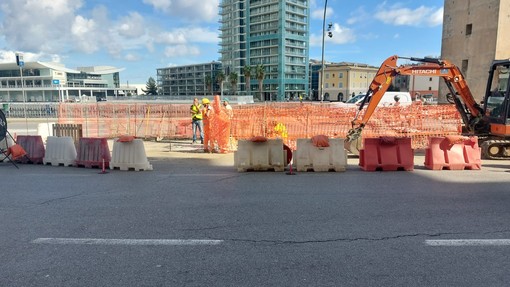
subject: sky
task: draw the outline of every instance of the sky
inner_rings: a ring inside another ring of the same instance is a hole
[[[121,84],[145,84],[150,77],[156,78],[157,68],[219,61],[219,0],[23,0],[1,0],[0,5],[0,63],[15,62],[15,52],[23,53],[25,61],[59,62],[72,69],[87,66],[111,66],[124,69],[120,74]],[[332,38],[325,36],[324,57],[327,62],[354,62],[378,66],[391,55],[422,57],[427,56],[440,57],[444,0],[349,1],[345,0],[328,0],[326,12],[326,23],[332,23]],[[325,2],[321,0],[310,0],[310,59],[322,60],[322,27]]]

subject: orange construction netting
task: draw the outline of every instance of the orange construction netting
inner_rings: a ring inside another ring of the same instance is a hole
[[[210,121],[210,134],[211,142],[208,147],[224,152],[235,150],[238,139],[249,139],[255,136],[264,136],[268,138],[282,138],[285,144],[294,149],[298,138],[310,138],[316,135],[324,135],[334,138],[344,138],[351,127],[351,123],[357,111],[356,107],[343,106],[333,103],[320,103],[316,102],[306,103],[268,102],[264,103],[233,106],[233,117],[229,118],[218,97],[212,101],[213,111]],[[59,123],[82,124],[84,136],[112,138],[127,134],[149,139],[191,139],[192,135],[190,109],[191,104],[107,103],[86,104],[82,103],[62,103],[59,107]],[[462,122],[459,114],[453,105],[423,105],[420,101],[410,105],[378,107],[362,132],[363,137],[393,136],[404,137],[411,137],[413,148],[425,148],[428,143],[428,137],[434,137],[460,134]]]

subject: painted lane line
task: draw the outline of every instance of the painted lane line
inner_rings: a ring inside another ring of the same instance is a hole
[[[506,246],[510,245],[510,239],[457,239],[455,240],[426,240],[424,244],[431,246]]]
[[[224,242],[221,240],[210,240],[188,239],[109,239],[87,238],[39,238],[30,242],[36,244],[57,244],[64,245],[68,244],[83,245],[131,245],[129,246],[137,245],[141,246],[148,245],[155,246],[184,245],[218,245]]]

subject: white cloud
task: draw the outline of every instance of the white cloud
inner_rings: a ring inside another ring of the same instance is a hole
[[[332,29],[331,29],[333,37],[329,38],[326,30],[325,40],[327,43],[342,44],[351,43],[356,41],[356,36],[353,30],[345,27],[343,27],[336,23],[334,23]],[[310,38],[310,46],[322,46],[322,35],[312,34]]]
[[[315,19],[319,19],[322,20],[324,16],[324,9],[323,7],[315,10],[311,12],[311,18]],[[326,20],[334,15],[334,11],[333,8],[329,7],[327,7],[326,10]]]
[[[165,48],[165,53],[164,51],[165,56],[171,58],[187,56],[193,56],[200,55],[200,51],[198,47],[194,46],[184,45],[177,45],[173,46],[169,46]]]
[[[184,31],[176,31],[172,32],[164,32],[154,38],[155,43],[160,43],[173,45],[178,44],[183,44],[187,43],[186,34],[185,36]]]
[[[35,53],[27,52],[23,52],[22,51],[25,62],[43,61],[46,62],[61,62],[61,58],[59,55],[55,54]],[[14,63],[16,60],[16,53],[21,51],[19,51],[0,50],[0,63]]]
[[[215,21],[219,18],[218,14],[219,0],[148,0],[143,0],[143,3],[154,6],[153,7],[157,10],[161,11],[167,14],[179,17],[188,21],[198,20],[199,21]]]
[[[180,44],[193,43],[219,43],[219,32],[216,30],[212,30],[201,28],[180,28],[174,30],[160,33],[154,36],[154,40],[156,43],[160,43],[172,45]]]
[[[441,8],[436,10],[431,16],[428,20],[428,22],[429,26],[433,27],[434,26],[442,25],[443,21],[443,18],[444,10],[442,6]]]
[[[128,54],[124,56],[124,60],[131,62],[134,62],[140,60],[140,57],[137,55],[130,53],[128,53]]]
[[[74,21],[75,13],[82,5],[82,0],[32,0],[28,1],[10,0],[2,0],[0,7],[2,18],[2,33],[8,43],[20,50],[50,52],[55,52],[61,49],[65,46],[69,28]]]
[[[71,28],[72,35],[73,35],[80,50],[86,53],[91,53],[100,49],[98,48],[94,39],[89,39],[89,35],[93,35],[96,25],[93,19],[86,19],[81,16],[77,16]]]
[[[366,9],[362,6],[360,7],[359,7],[354,11],[349,14],[352,16],[348,19],[347,20],[347,24],[351,25],[365,21],[367,21],[367,19],[370,19],[371,15],[364,10]]]
[[[145,34],[145,28],[146,24],[143,18],[139,13],[135,12],[131,12],[125,17],[121,18],[117,25],[116,29],[120,35],[129,38],[135,38],[140,37]]]
[[[378,10],[380,10],[374,14],[375,18],[380,20],[385,23],[398,26],[423,26],[421,25],[436,26],[442,24],[442,14],[443,8],[437,8],[421,6],[415,9],[405,8],[401,7],[398,3],[389,7],[385,7],[386,1],[381,5],[379,5]]]

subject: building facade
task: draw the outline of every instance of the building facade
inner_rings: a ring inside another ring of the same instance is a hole
[[[370,66],[366,64],[342,62],[340,63],[329,63],[325,64],[324,71],[323,87],[324,91],[324,101],[345,101],[356,95],[366,93],[370,84],[375,76],[378,69],[378,67]],[[318,68],[317,72],[319,81],[320,81],[322,70]],[[320,91],[320,82],[319,82],[317,87],[312,87],[313,90]]]
[[[263,100],[274,99],[280,101],[291,98],[296,98],[300,95],[306,96],[309,91],[308,65],[309,53],[309,1],[305,0],[222,0],[220,4],[221,40],[220,48],[221,60],[226,76],[230,73],[236,73],[239,79],[237,91],[246,94],[258,94],[259,84],[255,76],[254,68],[258,65],[264,66],[263,94],[258,96]],[[245,66],[252,67],[249,85],[247,87],[244,71]]]
[[[157,69],[157,82],[159,90],[159,94],[165,96],[202,96],[220,92],[220,85],[216,79],[218,73],[222,71],[222,64],[218,62],[212,62],[208,63],[170,67]]]
[[[5,102],[48,102],[71,101],[78,101],[85,97],[93,99],[106,99],[107,96],[122,96],[131,93],[136,93],[136,88],[130,89],[126,87],[120,88],[120,82],[119,73],[122,69],[106,66],[82,67],[75,69],[69,69],[59,63],[33,62],[26,62],[21,70],[16,63],[4,63],[0,64],[0,101]]]
[[[487,83],[488,72],[491,62],[496,59],[510,59],[510,38],[507,33],[510,28],[510,2],[506,0],[472,0],[468,1],[444,0],[444,13],[441,56],[459,67],[464,75],[475,98],[480,101],[484,96]],[[447,94],[447,89],[443,83],[440,87],[440,95]]]

